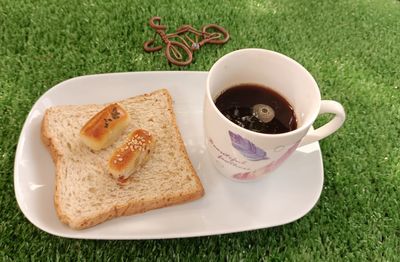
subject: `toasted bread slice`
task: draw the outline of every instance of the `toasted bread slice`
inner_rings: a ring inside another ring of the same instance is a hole
[[[99,151],[92,150],[84,144],[80,138],[80,130],[86,122],[107,105],[76,105],[52,107],[46,110],[42,125],[42,140],[49,149],[56,166],[56,180],[54,201],[57,214],[62,222],[75,229],[81,229],[93,226],[115,217],[139,213],[200,198],[204,193],[203,187],[189,159],[178,128],[173,110],[172,100],[167,90],[163,89],[149,94],[134,97],[118,102],[129,113],[131,120],[119,139],[107,148]],[[134,130],[139,128],[147,130],[152,134],[157,142],[149,160],[138,171],[131,175],[128,182],[123,186],[118,185],[113,177],[109,176],[108,163],[113,151],[124,143],[126,138]]]

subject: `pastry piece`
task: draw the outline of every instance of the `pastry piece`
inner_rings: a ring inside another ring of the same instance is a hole
[[[94,150],[100,150],[105,148],[112,144],[121,134],[127,126],[129,122],[129,116],[125,109],[118,104],[114,103],[109,105],[96,114],[84,125],[80,131],[80,136],[82,141],[90,148]]]
[[[113,178],[117,180],[119,184],[125,184],[130,175],[132,174],[142,167],[147,161],[154,147],[155,142],[154,138],[148,131],[141,129],[137,129],[132,132],[129,136],[127,140],[119,147],[115,149],[109,161],[108,165],[110,174]]]

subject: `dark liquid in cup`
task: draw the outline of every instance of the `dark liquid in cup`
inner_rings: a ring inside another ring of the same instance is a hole
[[[272,134],[276,134],[288,132],[297,129],[297,122],[293,108],[284,98],[272,89],[260,85],[252,84],[242,84],[230,88],[225,91],[216,99],[215,103],[220,112],[227,118],[234,123],[249,130],[261,133]],[[269,105],[274,111],[275,115],[271,121],[267,123],[260,120],[258,116],[254,112],[254,105]]]

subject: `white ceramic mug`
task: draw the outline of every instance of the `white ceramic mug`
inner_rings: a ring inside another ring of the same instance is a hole
[[[274,170],[279,166],[299,147],[324,138],[339,129],[345,120],[345,113],[342,105],[337,102],[328,100],[321,100],[320,92],[317,84],[313,77],[302,65],[285,55],[272,51],[261,49],[242,49],[228,54],[219,59],[212,67],[208,74],[205,100],[204,105],[204,123],[206,148],[215,166],[220,173],[236,181],[254,180]],[[278,134],[264,134],[248,130],[237,125],[229,120],[219,111],[214,103],[217,97],[227,89],[236,85],[249,83],[266,86],[274,90],[286,99],[294,109],[297,122],[297,129],[289,132]],[[335,115],[332,120],[315,130],[310,129],[318,114],[331,113]]]

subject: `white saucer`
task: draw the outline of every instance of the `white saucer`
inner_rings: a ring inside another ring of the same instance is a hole
[[[277,170],[257,182],[239,183],[231,181],[216,172],[208,158],[203,145],[202,108],[207,72],[180,72],[142,72],[93,75],[74,78],[61,83],[50,89],[36,102],[28,116],[21,133],[16,153],[14,173],[15,194],[20,208],[29,221],[39,228],[51,234],[72,238],[99,239],[156,239],[201,236],[237,232],[277,226],[292,222],[307,214],[318,201],[323,185],[323,170],[321,153],[318,142],[299,149]],[[141,214],[113,219],[95,227],[80,231],[73,230],[62,224],[57,218],[53,203],[55,169],[50,156],[40,139],[40,126],[45,109],[51,106],[65,104],[105,103],[123,99],[155,90],[161,88],[168,88],[175,102],[175,110],[179,127],[192,162],[204,186],[206,194],[202,199],[184,204],[151,211]]]

